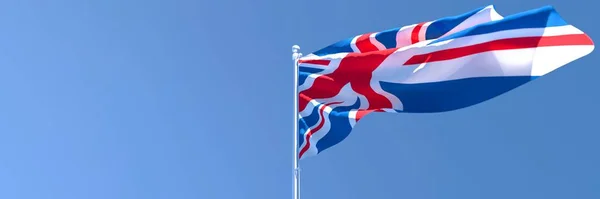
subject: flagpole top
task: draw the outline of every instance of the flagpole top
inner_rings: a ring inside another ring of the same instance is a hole
[[[293,56],[293,60],[297,60],[298,59],[302,56],[302,53],[299,52],[300,48],[300,46],[298,45],[293,45],[292,48]]]

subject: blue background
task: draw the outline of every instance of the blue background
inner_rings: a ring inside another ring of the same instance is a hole
[[[459,14],[491,4],[504,16],[552,4],[566,20],[597,40],[600,36],[595,3],[582,0],[548,1],[505,0],[501,1],[459,0],[450,1],[334,0],[235,0],[198,1],[186,0],[105,0],[101,1],[61,0],[52,1],[4,0],[0,5],[0,198],[11,199],[121,199],[181,199],[190,198],[213,199],[279,199],[292,197],[293,77],[291,46],[298,43],[306,54],[344,38],[366,32],[378,31]],[[348,139],[318,156],[301,161],[302,171],[302,197],[306,199],[355,198],[468,199],[547,198],[600,199],[600,134],[597,114],[600,110],[599,72],[597,51],[533,82],[492,100],[467,109],[439,114],[372,114],[360,121]]]

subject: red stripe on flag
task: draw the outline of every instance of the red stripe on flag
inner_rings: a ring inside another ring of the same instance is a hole
[[[572,34],[570,35],[526,37],[502,39],[483,43],[474,45],[449,49],[413,56],[403,64],[406,65],[410,65],[454,59],[479,53],[500,50],[509,50],[542,47],[555,46],[578,45],[593,45],[592,41],[586,34]]]
[[[328,64],[332,61],[328,60],[299,60],[298,63],[314,64],[317,65],[330,65]]]
[[[421,29],[424,24],[424,21],[423,23],[417,24],[413,29],[411,35],[411,40],[412,44],[420,42],[419,41],[419,34]]]
[[[355,43],[356,47],[361,51],[359,52],[368,52],[380,50],[370,41],[370,35],[372,34],[368,33],[370,34],[364,34],[360,36],[357,38]]]

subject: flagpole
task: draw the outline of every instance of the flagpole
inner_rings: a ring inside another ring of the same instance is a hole
[[[300,48],[298,45],[293,45],[292,48],[294,64],[294,132],[294,136],[293,138],[294,142],[293,147],[294,145],[294,165],[293,169],[294,177],[294,199],[300,199],[300,173],[298,161],[298,122],[298,115],[299,117],[298,108],[298,60],[303,54],[299,52]]]

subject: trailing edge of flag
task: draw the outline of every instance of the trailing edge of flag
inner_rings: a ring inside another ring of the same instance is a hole
[[[388,30],[358,35],[335,43],[299,59],[298,64],[299,76],[298,88],[299,92],[298,155],[300,159],[318,154],[339,143],[347,137],[356,123],[367,114],[374,112],[390,112],[429,113],[451,111],[467,107],[489,100],[559,68],[592,52],[594,48],[593,41],[584,33],[564,20],[553,7],[548,6],[504,17],[497,13],[492,5],[463,14]]]

